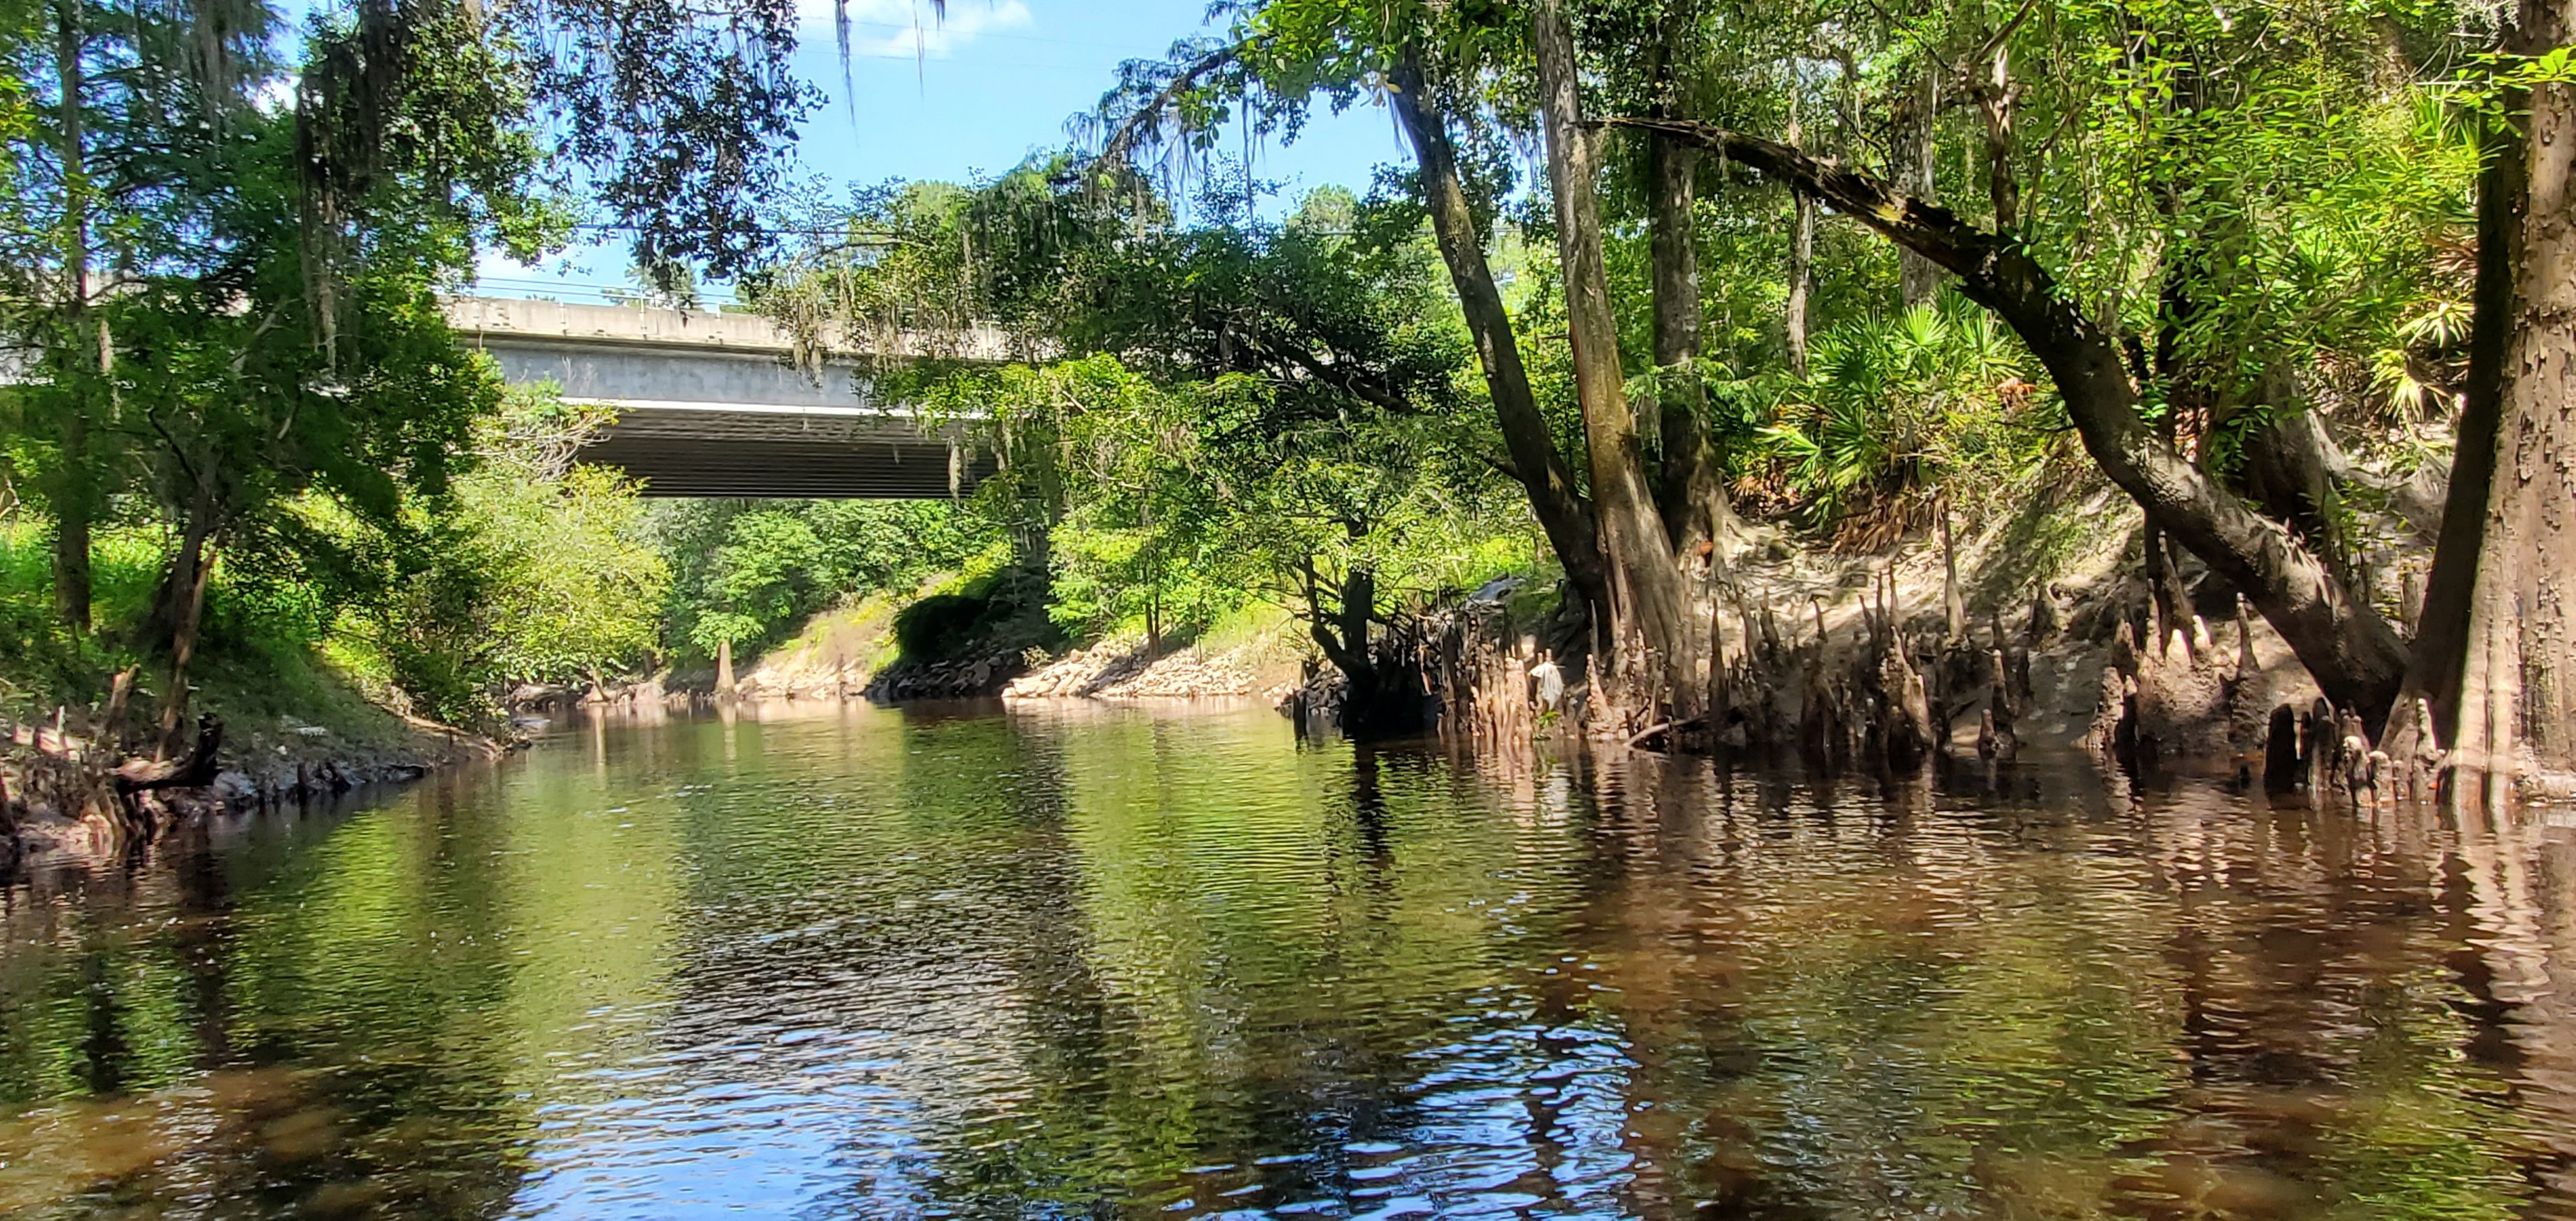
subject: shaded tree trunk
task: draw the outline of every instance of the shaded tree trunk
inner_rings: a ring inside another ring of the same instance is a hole
[[[1431,225],[1475,346],[1515,477],[1525,488],[1536,518],[1586,606],[1607,606],[1610,587],[1589,507],[1577,492],[1570,472],[1537,405],[1505,307],[1495,284],[1443,114],[1429,95],[1419,62],[1409,56],[1394,68],[1391,101],[1416,155]]]
[[[1596,520],[1611,579],[1611,646],[1616,664],[1609,675],[1595,669],[1595,708],[1636,719],[1650,717],[1657,704],[1676,697],[1695,705],[1687,677],[1694,663],[1682,580],[1645,475],[1635,416],[1626,395],[1595,190],[1599,175],[1594,134],[1581,120],[1573,43],[1560,0],[1540,0],[1532,7],[1532,36],[1539,80],[1546,151],[1555,203],[1576,388],[1582,412]]]
[[[1694,208],[1699,156],[1696,146],[1652,133],[1647,140],[1650,257],[1652,275],[1653,357],[1662,378],[1657,391],[1661,460],[1655,499],[1675,553],[1688,557],[1706,544],[1721,543],[1734,526],[1718,458],[1705,419],[1705,388],[1700,368],[1703,322]],[[1674,78],[1671,57],[1691,45],[1692,6],[1686,0],[1668,5],[1651,65],[1669,113],[1680,113],[1687,84]]]
[[[2359,710],[2375,728],[2387,716],[2405,674],[2408,650],[2392,628],[2282,526],[2254,511],[2146,425],[2118,345],[2061,292],[2053,277],[2019,246],[1849,168],[1818,161],[1786,145],[1705,125],[1649,119],[1618,119],[1616,125],[1669,129],[1817,198],[1960,277],[1961,291],[2010,325],[2051,373],[2082,443],[2103,472],[2146,511],[2163,531],[2244,592],[2338,705]]]
[[[157,599],[156,621],[166,642],[170,664],[169,685],[163,696],[158,722],[158,758],[178,750],[190,698],[190,673],[200,634],[206,592],[214,560],[212,545],[218,510],[217,494],[209,481],[201,478],[183,525],[182,544],[167,573]]]
[[[2515,779],[2561,787],[2576,776],[2576,211],[2576,85],[2545,81],[2530,90],[2519,241],[2512,250],[2514,292],[2510,331],[2501,365],[2495,446],[2471,590],[2459,688],[2458,731],[2451,757],[2464,800],[2472,780],[2482,780],[2486,805],[2501,805]],[[2576,0],[2522,0],[2520,31],[2524,52],[2535,55],[2567,46],[2576,30]]]
[[[2443,517],[2420,609],[2410,665],[2387,745],[2393,759],[2410,760],[2425,754],[2420,739],[2429,736],[2437,746],[2458,741],[2462,670],[2468,646],[2471,609],[2495,468],[2506,356],[2516,317],[2515,269],[2519,254],[2524,199],[2525,153],[2519,134],[2506,127],[2487,136],[2477,204],[2477,257],[2467,372]],[[2520,111],[2525,100],[2517,91],[2504,99],[2507,113]]]
[[[1653,182],[1649,220],[1653,289],[1653,355],[1661,376],[1657,392],[1662,463],[1656,490],[1657,506],[1676,554],[1688,555],[1727,533],[1733,517],[1721,484],[1718,458],[1704,418],[1705,388],[1699,366],[1702,323],[1692,203],[1697,150],[1656,136],[1649,141]]]
[[[76,633],[86,633],[92,625],[91,513],[89,481],[85,469],[89,461],[86,414],[76,407],[63,413],[58,440],[63,470],[55,475],[47,502],[53,516],[52,570],[57,619]]]
[[[58,424],[59,469],[53,476],[49,505],[54,518],[52,571],[57,617],[76,633],[87,633],[92,621],[91,525],[96,491],[90,470],[89,412],[84,401],[88,373],[70,353],[85,324],[91,290],[89,226],[86,173],[83,53],[85,44],[80,0],[57,0],[57,71],[60,96],[59,138],[65,209],[64,244],[65,299],[63,303],[65,349],[61,355],[57,389],[64,399]],[[107,351],[102,332],[102,367]]]
[[[1401,649],[1374,649],[1369,635],[1375,604],[1374,570],[1362,564],[1347,568],[1329,605],[1325,582],[1309,558],[1299,566],[1309,636],[1344,678],[1340,722],[1343,732],[1360,741],[1419,733],[1427,727],[1422,673]]]

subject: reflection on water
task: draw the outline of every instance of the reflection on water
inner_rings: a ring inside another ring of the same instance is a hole
[[[0,930],[0,1213],[15,1216],[1057,1216],[2360,1217],[2576,1215],[2576,834],[2533,817],[2507,825],[2271,809],[2216,789],[2111,794],[2085,769],[2036,767],[1954,786],[1819,784],[1796,772],[1725,774],[1704,761],[1459,760],[1435,752],[1301,748],[1267,711],[834,709],[576,729],[497,769],[438,779],[361,813],[306,813],[220,828],[121,875],[41,877],[7,892]]]

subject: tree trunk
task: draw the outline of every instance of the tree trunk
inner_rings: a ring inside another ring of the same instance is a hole
[[[91,512],[87,471],[88,455],[86,414],[76,404],[64,412],[59,425],[60,462],[64,468],[56,474],[47,500],[54,519],[52,569],[57,619],[76,634],[86,634],[92,625]]]
[[[71,353],[74,337],[82,335],[91,292],[88,187],[85,164],[84,51],[81,0],[58,0],[56,55],[61,106],[59,128],[64,207],[64,348],[60,355],[57,390],[63,399],[57,433],[60,469],[54,476],[50,507],[54,516],[53,579],[57,617],[75,633],[87,633],[92,621],[91,524],[94,506],[85,369]],[[101,362],[104,367],[106,345],[101,341]]]
[[[1936,129],[1939,101],[1939,69],[1927,66],[1911,98],[1897,107],[1894,157],[1899,191],[1928,205],[1936,202]],[[1939,286],[1941,270],[1937,264],[1913,250],[1899,247],[1901,305],[1910,309],[1931,304]]]
[[[1812,272],[1816,215],[1814,200],[1803,191],[1794,194],[1793,228],[1788,269],[1788,289],[1786,311],[1788,358],[1791,374],[1802,379],[1809,373],[1809,305],[1813,276]]]
[[[1339,721],[1344,733],[1363,742],[1424,731],[1424,677],[1418,664],[1405,660],[1403,650],[1373,650],[1369,632],[1375,603],[1374,571],[1363,564],[1347,569],[1339,586],[1337,607],[1326,607],[1323,580],[1309,559],[1300,566],[1309,636],[1344,679]]]
[[[2435,748],[2458,740],[2462,672],[2468,647],[2470,617],[2496,461],[2507,347],[2513,336],[2516,306],[2515,280],[2524,205],[2525,154],[2519,134],[2505,126],[2486,136],[2477,207],[2478,249],[2467,372],[2443,516],[2421,607],[2414,612],[2417,625],[2410,665],[2387,747],[2393,759],[2410,760],[2426,754],[2421,739],[2429,735]],[[2526,101],[2519,91],[2503,99],[2507,114],[2521,111]]]
[[[1162,638],[1159,599],[1159,585],[1149,586],[1145,612],[1147,639],[1146,646],[1148,661],[1157,660],[1162,656]]]
[[[1516,479],[1523,484],[1537,519],[1576,590],[1588,607],[1607,607],[1610,588],[1595,526],[1535,399],[1512,327],[1489,267],[1443,115],[1432,100],[1418,62],[1408,56],[1393,71],[1392,102],[1417,156],[1429,219],[1478,355]]]
[[[1793,191],[1792,229],[1787,270],[1785,321],[1788,361],[1791,375],[1803,379],[1809,374],[1809,309],[1812,286],[1816,209],[1814,199],[1805,191]],[[1786,140],[1794,148],[1803,148],[1803,130],[1798,111],[1798,94],[1792,92]]]
[[[1969,225],[1948,211],[1910,199],[1869,175],[1816,160],[1786,145],[1705,125],[1648,119],[1619,119],[1615,125],[1673,130],[1742,164],[1809,193],[1960,277],[1960,291],[2010,325],[2050,372],[2078,434],[2095,463],[2171,536],[2248,596],[2338,705],[2358,710],[2375,729],[2387,717],[2404,677],[2408,650],[2394,630],[2282,526],[2256,513],[2148,427],[2137,413],[2137,395],[2117,345],[2061,293],[2055,279],[2019,245]]]
[[[1686,556],[1725,536],[1733,518],[1720,481],[1719,462],[1704,419],[1705,390],[1699,365],[1702,323],[1692,201],[1698,150],[1660,137],[1650,137],[1653,185],[1649,220],[1653,286],[1654,358],[1659,370],[1658,403],[1662,464],[1655,493],[1674,553]]]
[[[177,750],[190,698],[189,675],[200,632],[205,596],[213,565],[212,537],[217,508],[215,489],[201,479],[183,528],[182,546],[164,579],[156,617],[165,627],[170,659],[170,681],[163,697],[158,723],[159,746],[156,758]]]
[[[1339,632],[1347,655],[1358,660],[1358,668],[1365,675],[1374,670],[1370,657],[1369,625],[1374,608],[1374,571],[1366,565],[1353,564],[1345,573],[1341,595]]]
[[[2358,549],[2343,522],[2348,517],[2334,473],[2342,458],[2318,415],[2290,401],[2295,391],[2284,378],[2267,377],[2261,405],[2272,409],[2269,420],[2245,432],[2240,460],[2234,473],[2239,491],[2298,534],[2307,548],[2348,583],[2354,580]],[[2227,422],[2234,411],[2213,412],[2214,425]],[[2356,586],[2356,594],[2367,597],[2367,589]]]
[[[1966,639],[1966,608],[1958,577],[1957,556],[1949,501],[1945,494],[1940,501],[1938,524],[1944,571],[1943,593],[1945,624],[1945,644],[1958,644]]]
[[[719,695],[732,695],[737,687],[734,667],[732,641],[728,638],[719,640],[717,662],[716,690]]]
[[[1573,45],[1560,0],[1538,0],[1531,13],[1547,157],[1555,203],[1576,388],[1582,413],[1599,534],[1611,575],[1612,641],[1618,690],[1606,688],[1596,669],[1596,708],[1619,704],[1639,729],[1658,703],[1690,691],[1687,675],[1694,666],[1681,577],[1645,476],[1635,417],[1627,399],[1595,192],[1599,174],[1592,134],[1581,121]]]
[[[2018,88],[2011,79],[2008,50],[2005,43],[2011,33],[2009,27],[1994,40],[1992,53],[1986,65],[1987,76],[1978,86],[1977,99],[1985,126],[1989,193],[1996,232],[2010,232],[2018,226],[2020,189],[2013,163],[2014,140],[2014,110],[2018,97]]]
[[[2480,779],[2488,807],[2501,805],[2514,781],[2560,789],[2576,776],[2576,427],[2576,212],[2576,86],[2551,81],[2531,88],[2520,241],[2515,252],[2513,326],[2503,361],[2495,455],[2470,599],[2454,762],[2461,797]],[[2576,30],[2576,0],[2522,0],[2520,33],[2526,53],[2536,55],[2565,47]]]
[[[1703,322],[1694,207],[1699,151],[1689,143],[1650,133],[1647,141],[1650,249],[1653,320],[1653,357],[1659,371],[1658,403],[1661,463],[1656,489],[1656,503],[1676,555],[1690,556],[1707,544],[1721,544],[1734,525],[1717,454],[1705,421],[1705,388],[1700,367]],[[1677,79],[1670,63],[1677,53],[1687,56],[1695,14],[1688,0],[1668,4],[1660,36],[1651,52],[1651,69],[1668,113],[1686,113],[1686,82]]]

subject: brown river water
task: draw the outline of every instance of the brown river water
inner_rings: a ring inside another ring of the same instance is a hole
[[[2416,813],[2285,809],[2199,782],[2131,787],[2071,760],[1899,785],[1675,762],[1301,745],[1263,708],[806,708],[648,724],[576,724],[520,757],[343,808],[265,815],[172,842],[124,872],[38,876],[0,893],[0,1217],[1197,1217],[2366,1218],[2576,1216],[2576,831],[2535,814],[2500,825]]]

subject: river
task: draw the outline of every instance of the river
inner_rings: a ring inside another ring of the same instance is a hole
[[[2576,1214],[2576,834],[2537,817],[2457,827],[2425,814],[2279,810],[2216,786],[2179,783],[2134,793],[2070,763],[1881,789],[1688,761],[1495,758],[1298,743],[1266,709],[804,707],[647,724],[575,724],[522,756],[343,809],[264,815],[172,843],[125,872],[42,876],[7,890],[0,954],[0,1214],[12,1217],[913,1217],[917,1216],[2490,1217]]]

